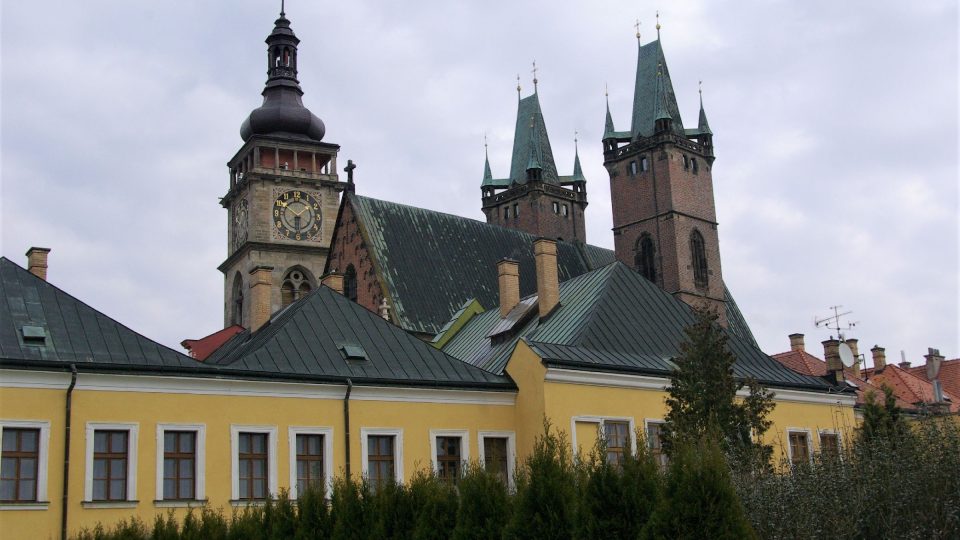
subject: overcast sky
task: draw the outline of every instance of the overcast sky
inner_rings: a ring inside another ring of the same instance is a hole
[[[643,43],[654,38],[654,11],[661,8],[662,40],[684,123],[696,126],[698,79],[715,139],[714,181],[725,280],[766,353],[786,351],[790,332],[806,333],[808,349],[819,355],[831,332],[812,325],[838,303],[851,310],[862,352],[879,343],[894,360],[903,349],[916,366],[930,345],[952,358],[960,355],[958,311],[958,10],[956,0],[894,1],[613,1],[287,1],[287,14],[301,42],[299,64],[305,104],[327,124],[326,141],[341,145],[341,163],[354,159],[358,193],[479,219],[485,132],[494,176],[507,176],[516,114],[516,74],[521,76],[524,96],[531,92],[530,61],[537,60],[541,104],[560,174],[572,172],[574,130],[579,132],[581,158],[588,185],[587,234],[589,243],[612,248],[609,183],[601,161],[605,82],[617,130],[629,128],[637,45],[632,24],[639,16]],[[240,148],[239,123],[260,103],[265,74],[265,39],[279,10],[279,1],[58,1],[2,2],[2,254],[23,266],[29,245],[51,247],[49,281],[137,331],[172,347],[223,327],[223,277],[216,268],[225,257],[227,212],[217,202],[228,188],[227,160]]]

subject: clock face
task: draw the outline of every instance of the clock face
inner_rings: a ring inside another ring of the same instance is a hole
[[[234,247],[238,246],[247,239],[248,219],[248,204],[246,199],[242,199],[234,205],[233,216]]]
[[[290,190],[280,194],[275,201],[273,208],[273,220],[275,228],[281,237],[293,240],[312,240],[318,237],[320,232],[320,201],[314,196],[304,191],[296,190]]]

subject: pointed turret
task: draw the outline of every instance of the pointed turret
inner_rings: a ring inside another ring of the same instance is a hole
[[[578,147],[577,140],[575,137],[575,157],[572,177],[573,181],[585,181],[578,153]]]
[[[681,136],[685,134],[665,57],[662,48],[661,43],[658,39],[650,43],[639,46],[631,132],[632,138],[652,136],[656,130],[657,120],[670,117],[670,131]]]
[[[531,155],[531,143],[535,142],[537,163],[541,171],[541,178],[543,182],[555,184],[559,182],[559,178],[537,93],[521,99],[518,105],[518,111],[510,173],[510,183],[526,184]]]
[[[615,129],[610,109],[609,102],[609,95],[605,91],[606,97],[606,111],[605,126],[604,130],[603,139],[606,139],[614,136],[615,132]]]
[[[493,179],[491,169],[489,162],[489,158],[485,150],[485,161],[483,179],[482,185],[486,185],[492,182]]]
[[[265,41],[268,46],[268,77],[262,95],[264,99],[262,106],[252,111],[241,127],[241,136],[245,142],[253,135],[278,134],[291,135],[317,141],[321,141],[325,133],[325,127],[322,121],[303,106],[301,97],[303,93],[297,78],[297,47],[300,41],[293,32],[289,21],[282,10],[272,32]]]
[[[699,91],[700,97],[700,108],[699,113],[698,132],[701,134],[712,135],[704,108],[702,94],[702,87]]]

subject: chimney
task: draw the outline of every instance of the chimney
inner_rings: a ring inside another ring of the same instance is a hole
[[[343,275],[332,271],[321,278],[321,284],[330,288],[337,293],[342,295],[344,291],[344,279]]]
[[[885,358],[885,348],[875,345],[871,350],[872,355],[873,363],[875,370],[881,370],[885,367],[886,363]]]
[[[272,311],[272,297],[271,293],[272,285],[272,275],[273,267],[261,265],[255,267],[250,271],[251,279],[250,283],[251,295],[251,300],[250,307],[251,311],[250,320],[250,330],[252,332],[257,330],[269,321]]]
[[[860,355],[858,349],[858,339],[854,338],[846,339],[846,343],[851,350],[854,358],[854,364],[852,368],[852,373],[858,378],[862,378],[861,368],[861,364]]]
[[[52,249],[39,247],[32,247],[27,250],[26,254],[28,261],[28,271],[32,274],[45,281],[47,278],[47,270],[48,266],[47,262],[49,253]]]
[[[938,349],[928,348],[928,354],[924,356],[926,363],[925,365],[927,378],[933,385],[934,403],[942,403],[944,400],[941,381],[939,379],[939,374],[944,358],[940,353]]]
[[[506,317],[509,312],[518,304],[520,299],[519,286],[519,262],[508,258],[504,258],[497,263],[499,294],[499,298],[500,304],[499,309],[501,318]]]
[[[843,379],[843,365],[840,358],[839,351],[839,341],[832,338],[822,342],[824,350],[824,357],[826,361],[828,374],[833,376],[834,381],[839,384]]]
[[[557,252],[556,241],[544,238],[538,238],[534,243],[534,251],[536,267],[536,275],[539,311],[539,316],[543,318],[550,314],[559,303],[559,283],[557,261]]]
[[[795,333],[788,336],[790,343],[791,351],[798,351],[802,352],[806,350],[805,349],[804,334],[799,333]]]
[[[902,369],[908,369],[911,367],[911,363],[906,360],[905,350],[900,350],[901,356],[901,362],[897,365]]]

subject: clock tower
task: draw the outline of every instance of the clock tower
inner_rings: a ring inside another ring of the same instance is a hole
[[[297,74],[299,42],[282,10],[271,34],[266,38],[268,66],[262,105],[251,112],[239,130],[244,143],[229,162],[229,189],[220,204],[228,211],[228,257],[219,267],[225,278],[224,324],[250,327],[255,316],[251,309],[254,286],[259,297],[269,289],[269,305],[271,313],[294,301],[316,287],[327,257],[341,192],[349,186],[338,179],[336,162],[339,145],[323,142],[325,127],[321,120],[304,107]]]

